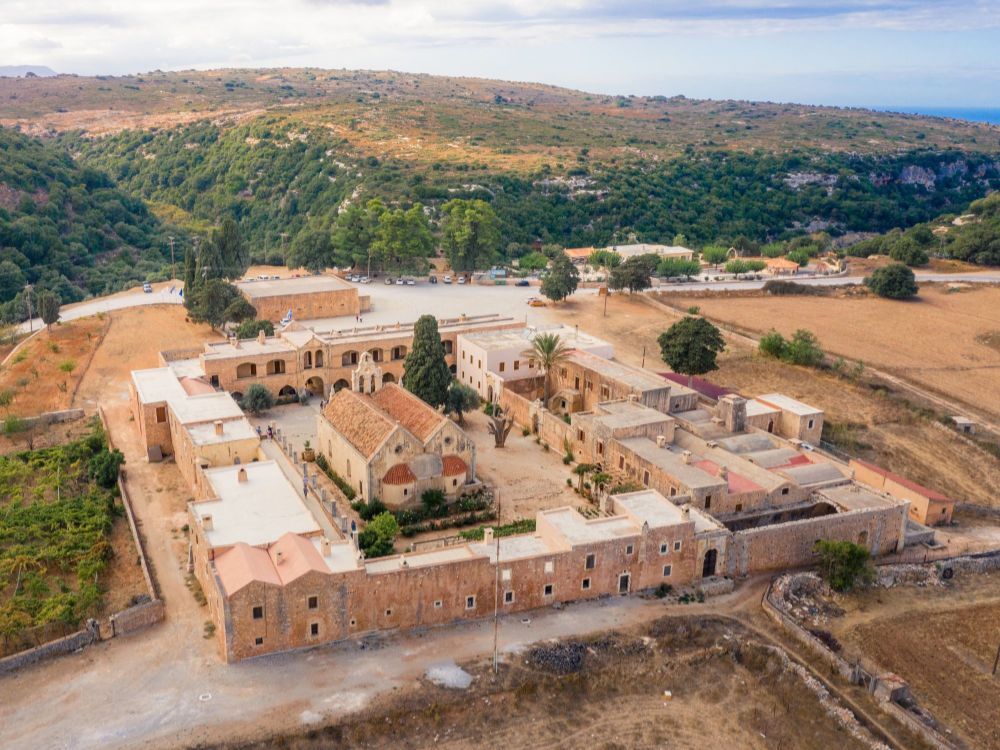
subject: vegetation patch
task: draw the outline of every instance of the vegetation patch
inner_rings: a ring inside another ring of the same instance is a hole
[[[124,459],[118,450],[110,451],[101,427],[96,422],[88,436],[64,445],[0,456],[0,611],[0,627],[5,651],[19,650],[70,630],[99,609],[102,597],[99,579],[115,553],[109,541],[115,517],[120,512],[116,502],[118,469]]]

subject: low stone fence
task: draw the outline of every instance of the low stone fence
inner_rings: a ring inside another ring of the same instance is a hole
[[[19,421],[23,422],[26,428],[30,428],[39,425],[46,425],[76,421],[85,417],[85,411],[81,408],[70,409],[43,413],[35,416],[23,418]]]
[[[84,629],[66,636],[4,658],[0,660],[0,674],[6,674],[50,658],[72,653],[100,640],[99,625],[96,620],[90,620]]]
[[[155,624],[163,620],[165,615],[164,605],[161,599],[148,600],[121,611],[110,616],[109,621],[113,637],[128,635]]]
[[[853,664],[831,650],[827,645],[801,625],[790,613],[789,595],[817,593],[824,585],[816,573],[791,573],[774,578],[761,601],[765,613],[787,633],[838,674],[853,684],[864,684],[870,693],[876,696],[882,709],[938,750],[955,750],[956,744],[889,697],[900,691],[897,683],[883,681],[884,670],[873,664],[865,664],[859,659]],[[976,556],[959,557],[925,565],[887,565],[877,567],[875,585],[885,587],[897,585],[932,585],[959,575],[985,573],[1000,570],[1000,552]]]

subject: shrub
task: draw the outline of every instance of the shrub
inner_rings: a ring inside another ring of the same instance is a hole
[[[106,489],[110,489],[116,485],[120,466],[125,462],[124,456],[120,450],[116,449],[112,451],[105,450],[92,456],[88,464],[88,474],[98,485]]]
[[[760,353],[765,356],[779,359],[783,358],[788,345],[786,339],[776,330],[773,329],[760,338],[758,348]]]
[[[870,276],[865,279],[865,285],[874,293],[879,296],[890,299],[907,299],[916,296],[919,291],[913,271],[902,263],[893,263],[884,267],[876,269]]]
[[[259,383],[253,383],[247,389],[241,402],[242,408],[252,414],[257,415],[273,407],[275,402],[272,393],[263,385]]]
[[[658,598],[664,598],[670,595],[673,591],[673,585],[666,583],[661,583],[654,591],[654,595]]]
[[[807,250],[803,248],[801,248],[789,252],[785,257],[789,260],[797,263],[801,266],[805,266],[809,263],[810,256]]]
[[[357,510],[361,519],[367,522],[384,513],[388,512],[386,505],[378,498],[376,497],[371,499],[368,503],[362,503],[360,509]]]
[[[356,492],[352,486],[348,483],[335,471],[330,466],[325,456],[320,452],[316,458],[315,464],[329,477],[345,496],[349,502],[353,501],[356,497]],[[356,511],[360,512],[356,507]]]
[[[359,546],[366,557],[370,558],[388,555],[393,553],[395,539],[399,532],[399,526],[394,516],[386,511],[382,511],[371,519],[359,535],[358,540]]]
[[[818,567],[821,577],[836,591],[843,592],[852,589],[856,583],[868,583],[873,577],[868,550],[863,546],[847,541],[818,540],[814,548],[819,557]]]
[[[443,491],[439,489],[428,489],[421,496],[421,502],[428,511],[433,511],[444,505],[446,499]]]
[[[236,329],[236,334],[239,339],[249,339],[256,338],[259,332],[263,330],[266,336],[274,336],[274,327],[272,322],[268,320],[260,320],[252,319],[241,322]]]
[[[793,335],[792,339],[788,342],[783,359],[792,364],[803,366],[816,367],[822,362],[824,354],[819,347],[817,337],[811,332],[804,329],[798,329]]]
[[[803,295],[820,296],[825,294],[825,290],[821,287],[813,286],[785,280],[768,280],[764,285],[762,289],[765,294],[778,296],[787,295]]]

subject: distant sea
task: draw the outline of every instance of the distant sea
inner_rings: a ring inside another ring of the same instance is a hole
[[[878,106],[870,108],[879,111],[892,112],[952,118],[1000,125],[1000,107],[996,108],[939,107],[927,106]]]

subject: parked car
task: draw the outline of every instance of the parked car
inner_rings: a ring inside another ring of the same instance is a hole
[[[465,276],[464,276],[459,275],[457,279],[457,283],[460,284],[465,284],[466,280]]]
[[[443,278],[443,283],[447,284],[451,284],[452,282],[452,277],[449,275],[445,275]]]
[[[528,280],[526,279],[520,279],[516,281],[515,286],[520,287],[527,287],[530,285]]]
[[[546,305],[545,301],[537,297],[532,297],[528,299],[527,304],[532,307],[545,307]]]
[[[367,276],[362,276],[359,280],[361,284],[367,284],[371,283],[371,279]]]
[[[384,283],[387,285],[391,285],[394,283],[392,278],[388,276],[386,277],[385,278]]]
[[[143,285],[143,289],[144,293],[152,293],[153,289],[151,284],[149,283],[144,283]]]
[[[404,279],[402,278],[398,278],[395,282],[396,285],[404,285],[405,283]]]
[[[416,281],[412,278],[408,278],[406,279],[405,280],[405,284],[408,285],[415,285]]]

